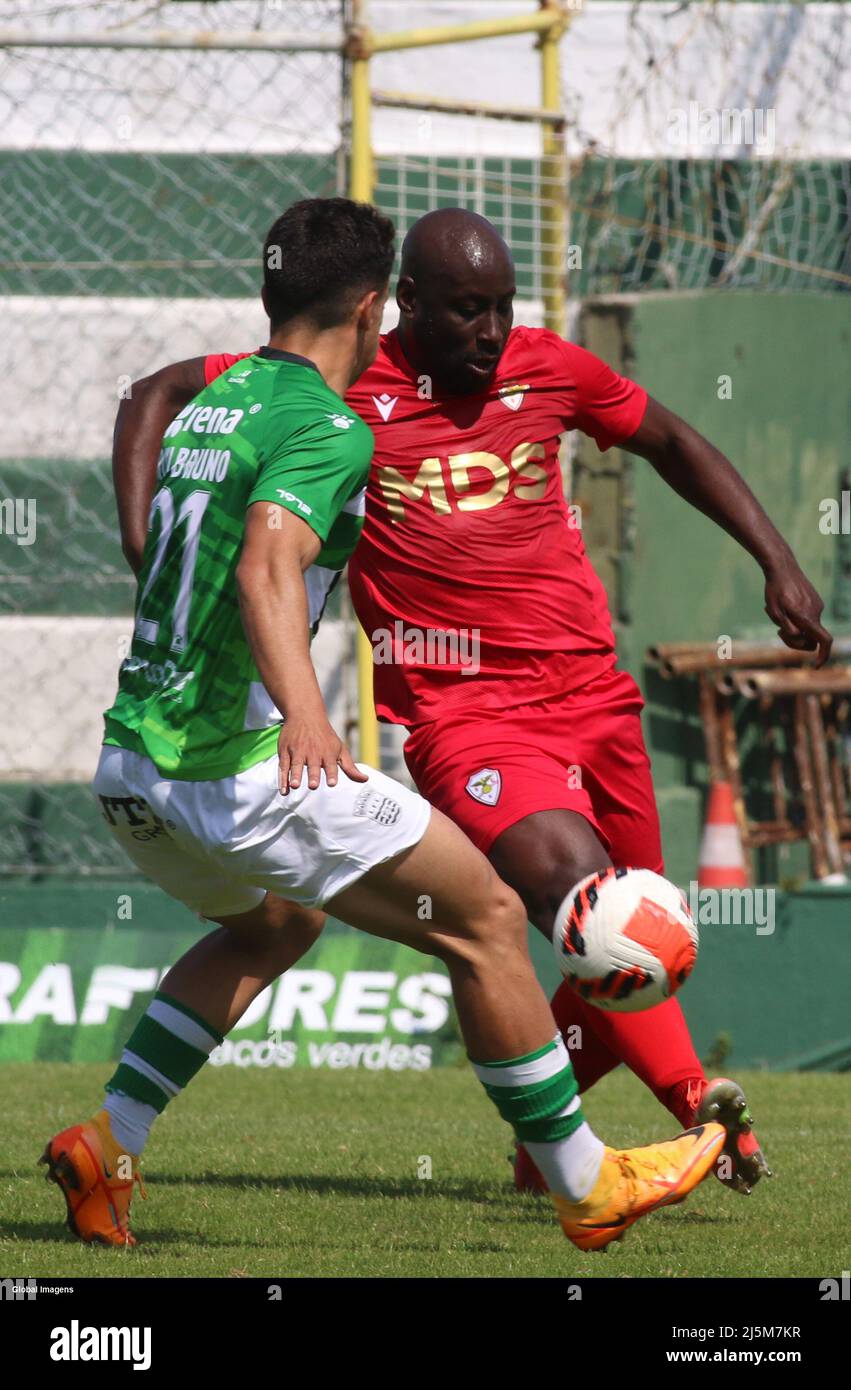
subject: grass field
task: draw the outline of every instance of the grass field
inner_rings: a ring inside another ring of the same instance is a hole
[[[582,1254],[562,1239],[548,1201],[515,1194],[508,1178],[509,1133],[465,1068],[417,1074],[208,1070],[160,1120],[144,1157],[148,1202],[134,1199],[133,1224],[141,1244],[130,1252],[84,1247],[66,1233],[62,1197],[34,1164],[48,1136],[93,1111],[108,1069],[102,1066],[28,1063],[1,1068],[3,1156],[0,1160],[0,1276],[464,1276],[493,1277],[642,1276],[816,1276],[834,1275],[849,1264],[847,1193],[848,1079],[833,1075],[752,1073],[743,1077],[775,1175],[745,1200],[709,1178],[687,1203],[642,1221],[605,1255]],[[586,1115],[603,1138],[619,1146],[670,1136],[676,1126],[637,1080],[621,1068],[586,1097]],[[418,1161],[431,1157],[431,1180],[417,1178]]]

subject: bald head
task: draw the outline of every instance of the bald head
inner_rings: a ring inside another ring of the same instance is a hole
[[[439,388],[451,393],[470,394],[488,389],[512,325],[515,276],[511,252],[501,236],[487,218],[462,208],[443,208],[424,215],[410,229],[404,241],[397,296],[400,312],[399,334],[408,359],[420,371],[432,377]]]
[[[411,227],[403,242],[401,257],[401,273],[418,281],[448,277],[465,280],[497,267],[513,275],[513,263],[509,248],[492,223],[480,215],[462,208],[447,208],[436,210],[424,215]]]

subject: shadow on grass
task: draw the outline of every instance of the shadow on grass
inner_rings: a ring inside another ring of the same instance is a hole
[[[445,1198],[500,1207],[510,1202],[515,1195],[509,1186],[502,1193],[490,1184],[469,1180],[444,1181],[394,1178],[383,1175],[269,1174],[226,1174],[211,1172],[190,1175],[145,1171],[145,1182],[153,1187],[208,1187],[229,1189],[239,1193],[248,1190],[279,1191],[326,1196],[361,1197],[380,1199],[428,1199]]]
[[[711,1213],[693,1209],[676,1204],[665,1208],[661,1208],[659,1212],[668,1212],[670,1216],[680,1224],[697,1226],[722,1227],[734,1226],[738,1224],[733,1213]]]
[[[468,1180],[446,1181],[437,1179],[395,1178],[386,1174],[364,1175],[298,1174],[223,1173],[219,1172],[177,1173],[144,1168],[144,1184],[153,1188],[196,1187],[223,1188],[241,1192],[248,1190],[279,1190],[342,1196],[383,1198],[444,1197],[492,1205],[505,1203],[515,1195],[508,1184],[503,1193],[489,1181]],[[29,1169],[0,1168],[0,1179],[44,1178],[44,1171],[37,1168]]]
[[[170,1228],[145,1227],[140,1245],[136,1247],[113,1247],[97,1242],[87,1244],[74,1237],[65,1224],[57,1222],[0,1222],[0,1242],[9,1238],[16,1243],[9,1247],[9,1254],[22,1242],[30,1241],[102,1253],[104,1257],[114,1257],[125,1259],[144,1257],[145,1253],[156,1253],[152,1247],[185,1246],[214,1250],[244,1247],[260,1251],[268,1251],[268,1244],[247,1240],[243,1232],[233,1238],[219,1240],[208,1234]],[[56,1274],[41,1274],[33,1277],[56,1278]],[[83,1277],[84,1272],[69,1277]]]
[[[146,1227],[136,1250],[109,1247],[98,1244],[85,1247],[109,1258],[143,1259],[149,1254],[172,1247],[195,1247],[206,1250],[229,1249],[235,1246],[269,1253],[269,1243],[247,1240],[243,1230],[238,1237],[218,1239],[208,1232],[202,1233],[182,1229]],[[10,1252],[21,1242],[82,1248],[64,1224],[58,1220],[51,1222],[0,1222],[0,1241],[13,1241]],[[517,1223],[550,1227],[555,1223],[552,1209],[547,1201],[527,1198],[514,1211],[491,1212],[491,1218],[500,1227]],[[720,1228],[735,1225],[733,1215],[713,1215],[698,1211],[679,1210],[673,1217],[677,1227]],[[309,1188],[303,1179],[293,1178],[286,1181],[267,1179],[261,1180],[263,1186],[279,1189],[286,1186],[294,1191],[322,1190],[326,1193],[340,1193],[341,1186],[328,1180],[324,1185],[311,1178]],[[355,1196],[398,1197],[421,1191],[421,1186],[411,1186],[410,1192],[388,1191],[371,1184],[356,1183],[344,1186],[344,1191]],[[457,1241],[456,1250],[468,1253],[505,1253],[507,1247],[499,1242],[466,1238]],[[443,1241],[424,1241],[414,1238],[401,1244],[400,1248],[410,1253],[440,1253]],[[448,1190],[441,1194],[468,1201],[480,1200],[481,1194],[469,1184]],[[253,1185],[252,1181],[235,1176],[223,1185],[244,1189]],[[188,1186],[201,1184],[204,1180],[186,1178],[170,1185]],[[490,1206],[502,1204],[489,1199]],[[82,1277],[84,1271],[78,1271],[77,1277]]]

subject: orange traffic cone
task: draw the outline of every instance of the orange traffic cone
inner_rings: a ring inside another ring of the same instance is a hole
[[[734,808],[733,788],[728,781],[716,781],[711,785],[705,826],[699,853],[698,884],[699,888],[748,887],[749,877]]]

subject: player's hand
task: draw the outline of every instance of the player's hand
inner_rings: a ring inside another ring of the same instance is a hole
[[[786,645],[797,651],[817,651],[816,668],[822,667],[830,655],[833,637],[819,622],[824,605],[820,596],[794,560],[787,558],[785,562],[766,568],[765,611],[777,626],[779,635]]]
[[[282,725],[278,743],[279,769],[279,791],[283,795],[300,786],[305,768],[308,776],[308,789],[319,788],[323,769],[328,787],[336,785],[340,769],[354,782],[365,782],[369,777],[357,768],[349,750],[327,720],[292,717]]]

